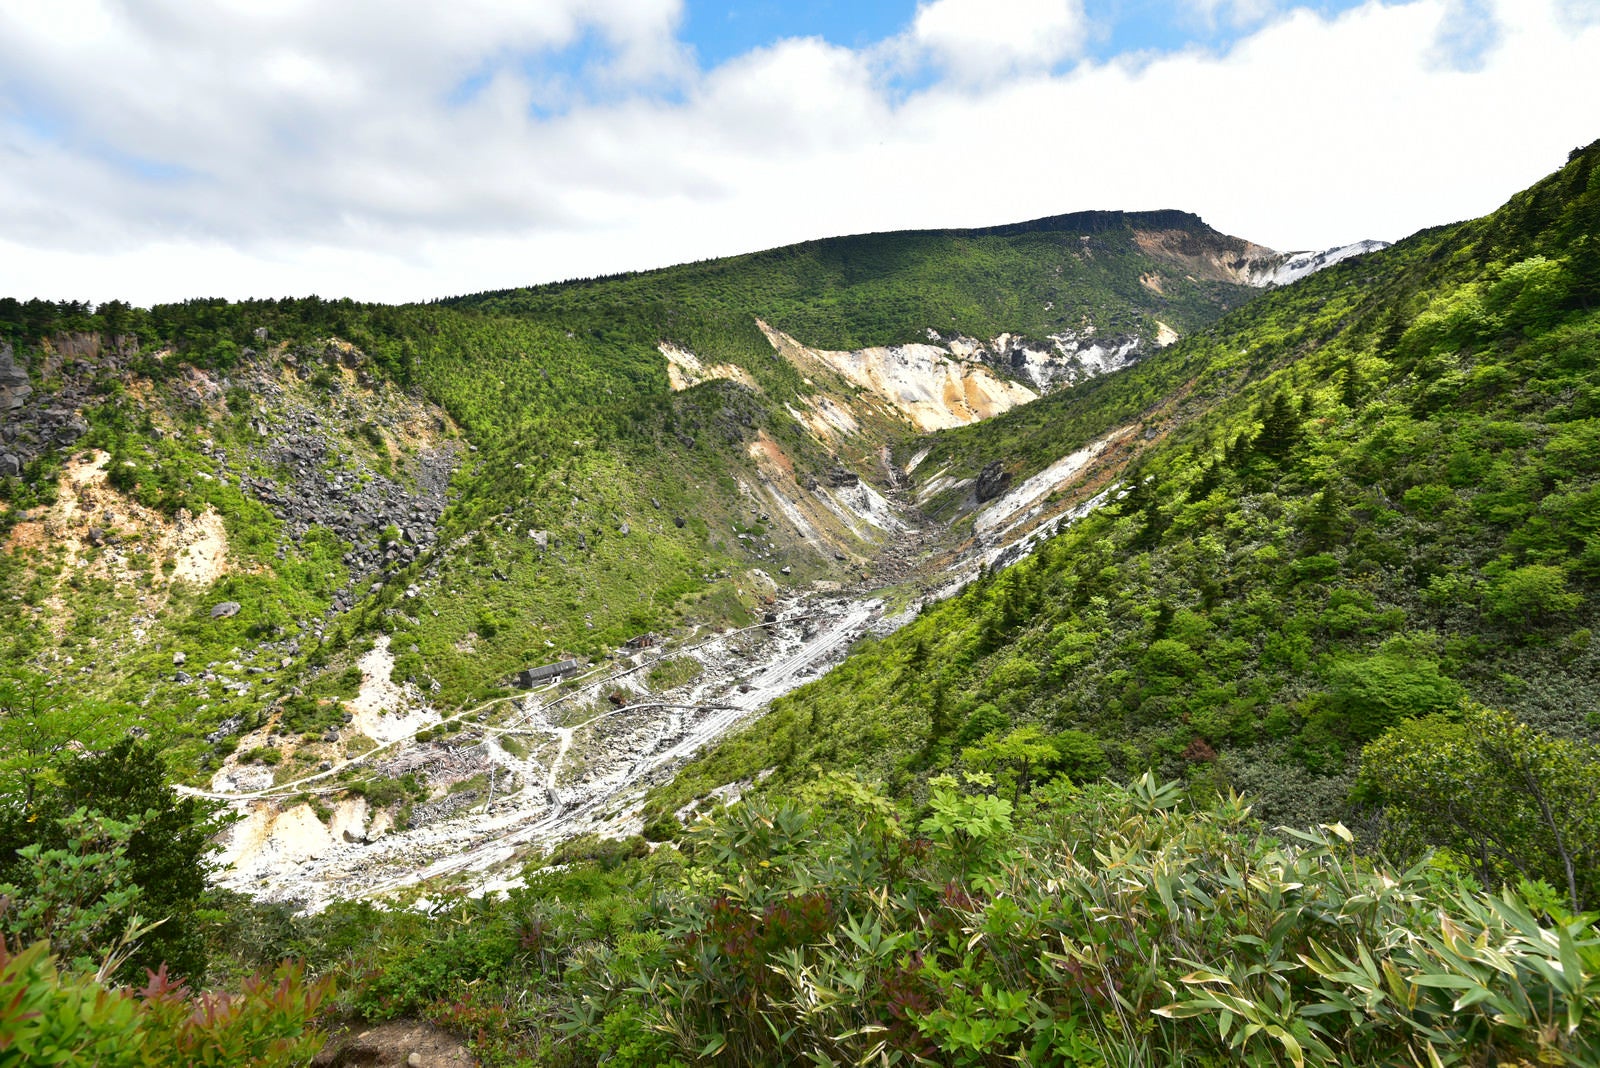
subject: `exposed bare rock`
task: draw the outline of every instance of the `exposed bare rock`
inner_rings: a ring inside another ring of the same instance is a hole
[[[992,500],[1003,494],[1011,482],[1011,475],[1005,471],[1001,462],[997,460],[989,463],[982,469],[976,481],[975,492],[977,501],[981,503]]]
[[[8,413],[21,408],[33,391],[25,368],[16,364],[12,345],[8,343],[0,344],[0,413]]]
[[[1037,392],[1000,377],[981,361],[960,359],[944,348],[924,343],[869,348],[847,352],[811,348],[758,320],[758,324],[777,352],[803,372],[819,364],[872,394],[920,430],[927,431],[969,425],[1036,399]]]
[[[406,1020],[395,1020],[364,1029],[335,1035],[311,1063],[316,1068],[464,1068],[480,1063],[470,1055],[465,1041],[426,1022]]]

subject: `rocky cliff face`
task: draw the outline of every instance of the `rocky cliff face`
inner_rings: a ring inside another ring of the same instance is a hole
[[[846,352],[809,347],[764,323],[758,323],[776,352],[792,363],[804,374],[817,365],[836,372],[852,384],[868,391],[916,428],[923,432],[968,425],[1036,399],[1037,393],[1020,384],[1002,379],[981,361],[965,358],[932,343],[876,347]]]
[[[1320,251],[1309,251],[1275,254],[1260,261],[1247,272],[1245,279],[1249,284],[1262,287],[1286,285],[1347,259],[1386,248],[1391,243],[1377,240],[1364,240]]]
[[[1040,342],[1007,333],[985,342],[969,338],[956,338],[949,342],[951,352],[962,358],[979,360],[1030,386],[1040,394],[1071,386],[1098,375],[1122,370],[1133,365],[1152,347],[1150,342],[1136,334],[1123,333],[1101,337],[1091,326],[1081,331],[1057,333]],[[1176,339],[1177,335],[1158,323],[1163,331],[1155,342],[1156,348]]]
[[[41,392],[33,389],[26,365],[16,357],[12,345],[0,345],[0,478],[19,475],[23,467],[46,450],[68,448],[89,429],[78,410],[88,395],[83,376],[69,374],[59,392]],[[109,353],[104,363],[113,368],[119,366],[120,356]],[[94,357],[84,357],[89,366],[99,363]]]

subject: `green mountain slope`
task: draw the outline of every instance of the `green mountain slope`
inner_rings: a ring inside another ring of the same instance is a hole
[[[512,672],[559,657],[598,658],[645,631],[748,623],[782,587],[855,576],[883,540],[823,499],[831,477],[888,487],[881,449],[914,433],[907,421],[828,367],[778,359],[757,318],[817,345],[923,340],[933,324],[985,339],[1001,332],[1041,337],[1056,329],[1154,334],[1156,319],[1187,332],[1258,292],[1231,281],[1254,248],[1180,213],[1098,213],[1045,221],[1019,231],[892,234],[840,239],[650,273],[399,308],[311,298],[235,303],[204,299],[146,309],[0,300],[0,343],[8,347],[5,403],[19,403],[0,457],[0,525],[8,535],[0,572],[13,595],[0,604],[0,638],[9,664],[72,678],[77,688],[169,743],[185,771],[214,769],[242,733],[267,726],[300,741],[307,766],[340,754],[338,701],[353,696],[354,661],[383,636],[396,654],[394,673],[445,708],[502,693]],[[699,355],[710,381],[674,390],[663,344]],[[829,404],[851,430],[824,437],[815,414]],[[284,714],[310,697],[322,711]]]
[[[1247,267],[1275,255],[1262,247],[1219,234],[1188,212],[1152,212],[1085,212],[992,229],[901,232],[825,239],[758,253],[663,270],[457,298],[456,304],[578,324],[608,336],[624,335],[649,345],[673,339],[719,359],[767,355],[767,346],[751,321],[757,316],[812,345],[843,349],[923,340],[928,329],[986,339],[1007,332],[1041,339],[1061,330],[1135,333],[1154,338],[1158,319],[1184,334],[1249,299]]]
[[[104,989],[141,892],[160,903],[198,874],[204,812],[163,792],[154,745],[113,741],[127,722],[70,692],[95,690],[92,669],[53,689],[0,684],[0,879],[21,908],[0,911],[0,1016],[20,1053],[157,1059],[179,1048],[212,1060],[300,1063],[323,1041],[316,1027],[423,1018],[467,1037],[490,1065],[1041,1064],[1599,1064],[1600,936],[1600,791],[1594,622],[1600,549],[1600,141],[1489,218],[1433,230],[1270,295],[1137,366],[961,431],[876,438],[962,534],[987,537],[971,502],[940,481],[999,466],[1019,481],[1116,432],[1097,466],[1054,487],[1045,508],[1105,501],[1016,566],[994,571],[789,699],[657,793],[640,836],[625,819],[520,862],[523,886],[477,899],[435,882],[426,909],[343,902],[315,916],[213,890],[172,926],[214,976],[301,959],[231,999],[193,997],[163,969],[138,992]],[[86,436],[104,455],[38,459],[6,489],[17,505],[59,494],[53,513],[12,514],[12,530],[47,540],[6,554],[12,648],[50,665],[71,647],[121,671],[77,593],[115,620],[123,590],[101,565],[141,569],[125,546],[225,531],[238,566],[209,587],[169,589],[177,613],[139,606],[140,625],[210,642],[284,641],[297,612],[340,603],[347,573],[384,578],[329,620],[312,656],[378,635],[424,647],[460,611],[495,611],[494,588],[539,589],[546,558],[517,557],[518,527],[545,509],[574,509],[551,552],[594,536],[597,549],[561,562],[569,583],[640,565],[606,526],[641,493],[669,493],[627,463],[665,444],[679,484],[734,475],[751,430],[840,459],[780,421],[773,382],[822,389],[780,365],[666,395],[642,341],[618,344],[616,365],[586,359],[588,340],[536,316],[267,305],[184,312],[306,331],[265,363],[211,340],[212,366],[59,333],[31,382],[58,397],[89,389]],[[422,532],[374,539],[331,504],[321,525],[268,508],[287,493],[351,500],[357,517],[397,515]],[[71,543],[75,512],[127,518],[125,534]],[[716,546],[689,523],[656,533],[704,564]],[[1354,802],[1384,807],[1384,818],[1304,829]],[[543,406],[522,416],[492,403],[499,378]],[[160,517],[189,503],[214,509],[169,532]],[[466,452],[443,514],[437,471]],[[479,619],[471,646],[526,623]],[[409,774],[380,788],[421,801],[428,788]],[[77,645],[22,634],[63,622]],[[1397,869],[1374,855],[1396,845],[1419,862]],[[73,413],[60,407],[33,426],[60,433]],[[212,617],[205,605],[236,592],[239,611]],[[556,358],[524,369],[524,344]],[[156,819],[185,840],[153,843]],[[76,811],[86,800],[124,819]]]
[[[989,422],[938,436],[919,470],[1007,455],[1022,476],[1122,422],[1142,420],[1154,439],[1121,473],[1122,496],[1044,545],[1032,559],[981,581],[776,706],[771,714],[688,771],[670,798],[776,767],[771,789],[805,782],[818,767],[856,769],[906,790],[937,768],[1008,766],[990,743],[1029,723],[1057,739],[1059,766],[1126,777],[1149,767],[1208,789],[1239,788],[1260,799],[1266,817],[1300,823],[1344,812],[1360,747],[1400,721],[1475,698],[1563,736],[1595,738],[1600,730],[1600,661],[1593,643],[1600,569],[1600,146],[1590,146],[1559,172],[1482,220],[1432,230],[1269,295],[1123,374],[1063,392]]]

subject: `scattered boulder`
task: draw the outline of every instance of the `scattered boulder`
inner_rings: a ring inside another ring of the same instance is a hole
[[[0,412],[10,412],[22,408],[27,399],[33,392],[25,367],[19,366],[15,359],[13,347],[10,343],[0,344]]]
[[[1004,470],[1002,463],[998,461],[992,461],[983,468],[976,481],[976,499],[980,504],[1001,496],[1011,484],[1012,476]]]
[[[466,1068],[477,1064],[463,1040],[430,1024],[420,1021],[394,1020],[354,1033],[337,1034],[311,1062],[315,1068]]]
[[[859,476],[842,466],[835,466],[826,473],[830,485],[836,488],[842,488],[857,485],[860,481]]]

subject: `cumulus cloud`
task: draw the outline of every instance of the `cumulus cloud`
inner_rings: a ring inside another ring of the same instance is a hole
[[[1563,161],[1568,149],[1600,136],[1585,113],[1550,101],[1600,99],[1600,24],[1572,20],[1569,0],[1500,0],[1491,8],[1499,33],[1474,66],[1437,62],[1437,40],[1453,9],[1451,0],[1370,3],[1334,18],[1287,10],[1221,54],[1201,50],[1060,68],[1076,47],[1077,6],[1050,6],[1063,35],[1011,50],[1011,34],[975,35],[964,66],[908,88],[885,77],[883,48],[845,49],[814,38],[778,41],[705,72],[685,61],[679,0],[544,0],[540,3],[302,2],[61,1],[0,7],[0,294],[169,301],[198,293],[237,296],[316,292],[372,299],[419,299],[734,253],[839,232],[990,224],[1085,208],[1185,207],[1225,231],[1288,250],[1404,233],[1486,211]],[[926,3],[896,41],[956,49],[960,22],[924,21],[974,9]]]
[[[1047,69],[1078,54],[1084,42],[1086,24],[1080,0],[933,0],[920,3],[904,41],[913,54],[929,57],[947,73],[961,80],[992,80],[1019,71]]]

